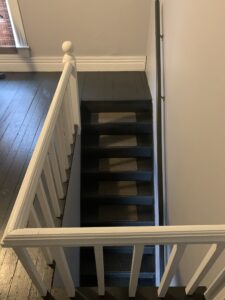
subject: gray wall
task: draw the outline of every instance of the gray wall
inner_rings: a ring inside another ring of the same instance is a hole
[[[32,51],[32,56],[61,56],[61,45],[64,40],[73,40],[76,50],[76,55],[83,56],[105,56],[109,55],[130,56],[146,55],[147,28],[149,15],[149,0],[68,0],[64,1],[60,0],[41,0],[35,1],[19,0],[19,4],[25,29],[27,39]]]
[[[168,207],[168,224],[173,225],[196,224],[224,224],[225,201],[225,160],[224,156],[225,150],[225,43],[224,34],[225,0],[165,0],[163,9],[164,37],[165,84],[166,104],[165,116],[166,120],[166,134],[167,195]],[[198,246],[187,250],[179,272],[180,280],[184,285],[188,281],[206,251],[207,247]],[[225,258],[221,259],[203,283],[207,284],[215,275],[218,270],[225,266]],[[154,86],[154,77],[149,76],[150,84]]]

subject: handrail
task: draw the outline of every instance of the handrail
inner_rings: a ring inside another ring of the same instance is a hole
[[[163,175],[164,177],[163,170],[163,142],[162,129],[163,131],[162,124],[162,99],[163,101],[162,94],[162,63],[161,59],[162,59],[161,43],[162,39],[161,30],[161,5],[160,0],[155,0],[155,29],[156,51],[156,76],[157,80],[156,89],[157,89],[156,94],[156,117],[157,127],[156,131],[157,149],[157,181],[158,201],[159,225],[164,225],[164,196]],[[164,272],[165,260],[165,250],[163,246],[159,247],[160,264],[160,268],[159,272],[161,276]]]
[[[164,225],[163,218],[163,165],[162,158],[163,154],[162,145],[162,106],[161,108],[162,102],[162,76],[161,53],[161,13],[160,0],[156,0],[155,3],[155,24],[156,46],[156,61],[157,83],[157,117],[156,115],[157,121],[157,162],[158,178],[158,182],[159,216],[159,225]]]
[[[108,227],[74,228],[34,228],[18,229],[8,234],[4,241],[4,246],[10,247],[13,246],[24,246],[28,247],[45,246],[58,246],[69,247],[76,246],[115,245],[122,246],[136,244],[157,245],[180,244],[200,244],[225,243],[225,225],[194,225],[190,226],[164,226],[142,227]]]

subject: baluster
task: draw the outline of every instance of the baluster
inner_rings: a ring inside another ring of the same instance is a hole
[[[158,292],[158,297],[163,298],[165,297],[167,291],[173,277],[175,273],[179,263],[184,253],[186,246],[184,245],[174,245],[167,264],[165,271],[161,280],[160,287],[159,285]]]
[[[53,176],[54,178],[57,191],[57,192],[59,199],[63,199],[65,195],[65,194],[62,183],[60,175],[59,165],[58,163],[56,154],[55,149],[53,144],[52,144],[49,149],[49,157],[51,165],[53,172]]]
[[[214,264],[215,262],[223,251],[224,249],[224,245],[219,245],[215,244],[213,245],[212,245],[204,258],[201,263],[192,277],[185,290],[187,295],[191,295],[195,292],[198,287],[200,283]]]
[[[104,272],[104,264],[103,251],[103,247],[101,246],[95,246],[94,248],[95,258],[97,274],[98,288],[98,293],[100,296],[104,296],[105,292]]]
[[[70,80],[67,87],[68,93],[68,111],[70,115],[70,122],[73,135],[75,132],[75,125],[78,125],[75,122],[73,110],[73,103],[71,103],[75,100],[72,97],[70,85]]]
[[[63,140],[65,147],[67,156],[68,155],[70,155],[72,151],[71,152],[71,147],[70,142],[67,135],[66,131],[66,127],[65,123],[66,121],[64,120],[62,112],[60,112],[59,115],[59,123],[61,130],[61,134],[62,142]]]
[[[76,73],[75,67],[70,77],[69,86],[70,86],[71,98],[72,111],[73,113],[74,123],[78,125],[78,134],[82,133],[81,132],[81,125],[80,106],[80,102],[78,90],[77,71]]]
[[[61,114],[60,112],[58,119],[58,123],[56,128],[57,134],[56,136],[57,140],[57,144],[59,141],[59,145],[61,145],[63,153],[63,158],[65,163],[66,169],[69,169],[69,165],[68,154],[67,152],[68,150],[66,146],[66,140],[64,132],[63,123],[61,116]]]
[[[23,248],[22,248],[17,247],[13,248],[21,263],[29,276],[36,287],[39,293],[42,297],[45,297],[46,296],[48,291],[47,290],[46,286],[43,281],[34,264],[27,250]]]
[[[55,227],[54,219],[53,218],[48,201],[41,178],[40,178],[36,193],[41,209],[46,225],[46,226],[50,228]]]
[[[59,204],[59,202],[56,190],[52,173],[50,164],[48,154],[44,165],[44,169],[43,169],[48,190],[52,204],[52,207],[56,217],[60,217],[61,215],[61,210]]]
[[[34,227],[38,228],[42,228],[42,227],[37,214],[35,209],[34,206],[32,206],[30,215],[30,219],[31,221],[34,225]],[[49,248],[42,248],[43,255],[45,258],[47,264],[51,265],[53,263],[53,259],[50,251]]]
[[[142,260],[144,248],[144,245],[135,245],[134,247],[132,260],[131,273],[129,287],[129,297],[135,297],[138,284],[138,280],[141,267]]]
[[[59,163],[61,177],[62,177],[63,182],[67,182],[67,178],[66,169],[70,168],[69,167],[69,163],[68,158],[66,152],[65,146],[61,138],[61,134],[58,123],[56,126],[55,139],[55,148]]]
[[[72,123],[70,110],[69,108],[69,104],[70,100],[69,97],[70,97],[68,88],[67,86],[65,93],[62,105],[62,109],[63,117],[65,125],[65,130],[67,138],[71,145],[73,144],[73,131],[74,131]]]
[[[55,260],[56,264],[58,270],[63,283],[68,296],[69,297],[74,297],[75,295],[75,289],[71,274],[66,257],[63,248],[59,247],[52,247],[53,256]]]
[[[224,287],[225,275],[225,269],[223,269],[219,274],[208,288],[205,293],[204,295],[206,300],[211,300],[215,299],[215,296],[219,294]],[[225,299],[221,297],[220,299]]]

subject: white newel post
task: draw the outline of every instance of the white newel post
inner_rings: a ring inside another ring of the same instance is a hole
[[[73,64],[73,68],[69,81],[70,101],[71,99],[71,101],[70,105],[72,109],[73,115],[73,123],[78,126],[78,134],[80,134],[81,130],[80,106],[79,92],[78,87],[78,83],[76,65],[76,60],[74,55],[74,51],[72,42],[68,41],[65,41],[62,46],[62,49],[64,53],[63,62],[64,65],[68,63],[72,63]]]

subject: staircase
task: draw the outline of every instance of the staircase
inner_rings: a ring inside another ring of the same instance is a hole
[[[81,211],[81,227],[146,226],[151,226],[155,224],[154,219],[153,161],[152,122],[151,100],[95,101],[82,101],[81,111],[82,121],[82,147]],[[104,247],[105,280],[106,286],[128,286],[132,259],[132,247]],[[81,277],[81,286],[97,286],[95,261],[93,248],[82,248],[80,269]],[[155,285],[155,247],[146,247],[144,253],[139,281],[140,286]]]

